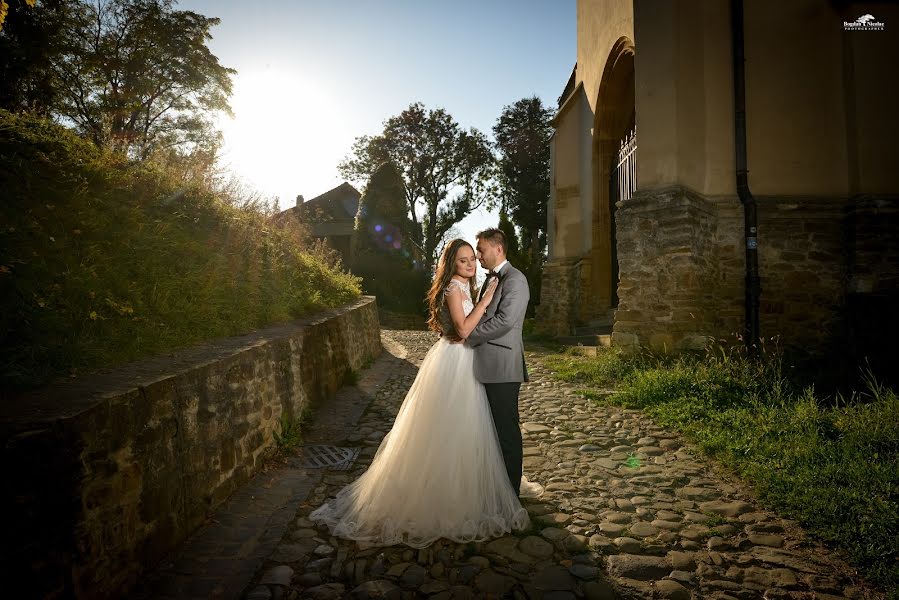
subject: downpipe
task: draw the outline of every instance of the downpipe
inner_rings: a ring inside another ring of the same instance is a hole
[[[745,312],[743,338],[750,356],[758,356],[760,337],[759,317],[760,295],[761,290],[758,263],[758,243],[757,206],[748,183],[746,120],[745,91],[744,18],[743,12],[744,6],[742,0],[731,0],[731,20],[733,67],[736,180],[737,193],[743,207],[744,215],[745,259]]]

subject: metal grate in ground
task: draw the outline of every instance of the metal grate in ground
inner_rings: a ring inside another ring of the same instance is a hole
[[[361,448],[347,448],[328,445],[310,445],[302,447],[299,458],[299,463],[301,467],[318,469],[325,468],[336,470],[348,470],[360,453]]]

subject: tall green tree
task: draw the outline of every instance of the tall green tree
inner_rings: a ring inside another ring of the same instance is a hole
[[[58,97],[58,83],[55,76],[54,66],[64,54],[65,28],[70,24],[73,11],[72,1],[63,0],[43,0],[38,8],[33,1],[13,0],[8,6],[8,14],[0,29],[0,107],[14,112],[26,111],[47,116]],[[0,15],[2,15],[4,3],[0,0]]]
[[[465,130],[442,108],[428,110],[420,103],[414,103],[401,113],[386,120],[381,135],[357,137],[350,155],[338,166],[343,177],[355,181],[367,181],[381,165],[390,161],[398,168],[403,179],[405,196],[411,224],[411,237],[427,271],[433,268],[438,248],[446,233],[473,210],[490,201],[495,160],[487,138],[476,129]]]
[[[214,148],[219,140],[211,119],[216,110],[230,114],[228,99],[232,90],[231,78],[237,71],[222,66],[206,45],[211,36],[210,29],[221,21],[189,11],[174,10],[172,0],[98,0],[91,3],[75,1],[63,35],[63,54],[53,65],[59,96],[54,102],[51,112],[62,121],[72,123],[84,135],[99,145],[118,150],[134,158],[145,159],[155,152],[173,148]]]
[[[407,235],[410,229],[403,180],[398,170],[391,161],[380,166],[371,176],[360,200],[355,223],[355,253],[371,251],[379,252],[384,251],[389,254],[409,252],[408,248],[403,248],[403,237]]]
[[[505,234],[506,242],[506,256],[510,262],[523,271],[527,271],[529,267],[529,256],[521,254],[520,246],[516,229],[514,225],[510,220],[505,210],[502,210],[499,215],[498,228]]]
[[[553,131],[551,123],[553,111],[543,105],[537,96],[522,99],[504,108],[493,129],[499,154],[499,179],[503,208],[519,231],[520,252],[526,257],[526,274],[536,292],[531,294],[539,300],[539,283],[546,249],[547,207],[549,196],[550,139]]]
[[[360,200],[355,227],[353,259],[350,266],[353,273],[363,278],[363,288],[366,293],[378,296],[378,307],[396,312],[419,314],[425,309],[425,298],[430,277],[424,270],[412,268],[414,255],[410,250],[407,240],[411,226],[405,196],[405,187],[403,179],[393,162],[386,162],[373,172]]]
[[[531,255],[522,250],[518,230],[510,219],[506,209],[501,209],[499,217],[498,228],[505,234],[507,247],[507,256],[509,261],[525,274],[528,279],[530,291],[530,297],[526,315],[532,317],[535,313],[535,308],[539,301],[542,280],[541,276],[542,262],[535,266],[532,262]]]

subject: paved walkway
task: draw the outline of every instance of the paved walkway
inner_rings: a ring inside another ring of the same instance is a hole
[[[532,520],[532,529],[480,544],[436,543],[423,551],[399,547],[359,550],[354,543],[336,539],[307,520],[309,513],[363,471],[389,428],[425,353],[436,339],[433,333],[384,330],[381,336],[389,352],[312,422],[303,441],[362,447],[360,456],[350,471],[304,470],[289,462],[243,489],[209,528],[199,533],[174,564],[154,578],[156,597],[201,597],[253,599],[422,598],[612,599],[617,598],[801,599],[878,598],[854,578],[849,567],[803,536],[795,524],[760,509],[741,486],[695,455],[676,435],[658,427],[638,411],[597,407],[581,397],[573,386],[553,380],[535,352],[527,356],[533,380],[522,388],[521,416],[525,442],[525,473],[546,486],[544,497],[526,504]],[[235,547],[232,537],[245,540]]]

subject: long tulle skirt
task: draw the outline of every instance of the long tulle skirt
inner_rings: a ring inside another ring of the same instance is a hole
[[[313,512],[310,517],[315,522],[326,524],[334,536],[355,540],[366,546],[383,546],[401,544],[422,549],[441,537],[458,542],[481,541],[528,527],[529,520],[509,482],[483,385],[476,381],[473,374],[473,351],[464,344],[452,344],[442,337],[428,352],[400,409],[392,429],[383,440],[369,468],[361,477],[345,487],[331,500]]]

